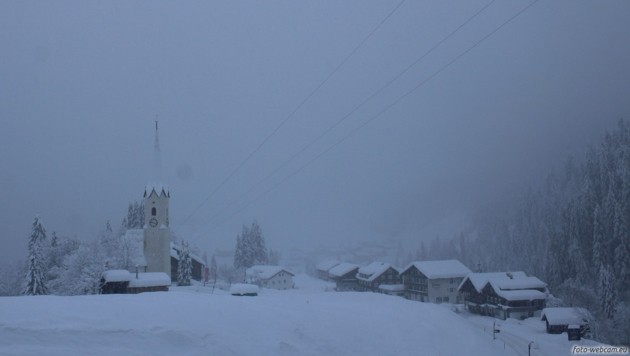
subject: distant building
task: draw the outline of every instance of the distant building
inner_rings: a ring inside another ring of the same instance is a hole
[[[436,303],[460,303],[458,287],[462,281],[471,271],[458,260],[442,260],[438,261],[421,261],[413,262],[406,267],[401,273],[404,286],[404,296],[408,299]]]
[[[316,269],[317,277],[324,280],[332,280],[332,278],[329,274],[329,270],[336,266],[340,264],[340,262],[336,260],[326,260],[321,262],[316,265]]]
[[[294,274],[278,266],[260,265],[256,265],[246,269],[246,282],[248,283],[255,284],[261,287],[284,290],[293,288],[294,286],[293,278]]]
[[[512,272],[473,273],[467,276],[458,287],[467,309],[474,313],[492,316],[503,319],[529,317],[536,315],[544,308],[547,295],[547,284],[535,277],[528,276],[523,272]]]
[[[358,285],[358,281],[356,276],[359,269],[359,265],[354,264],[350,263],[340,263],[335,266],[331,268],[328,272],[330,280],[334,281],[336,285],[336,290],[343,291],[356,290]]]
[[[357,275],[358,289],[362,291],[368,291],[379,292],[379,285],[396,285],[401,283],[400,274],[399,270],[388,263],[380,262],[373,262],[367,266],[359,268]]]

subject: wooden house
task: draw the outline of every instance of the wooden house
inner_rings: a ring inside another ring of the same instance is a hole
[[[380,284],[391,285],[401,284],[400,271],[388,263],[378,262],[373,262],[367,266],[359,268],[356,276],[357,282],[358,290],[363,291],[369,291],[378,292]]]
[[[492,273],[473,273],[466,277],[458,287],[467,309],[471,312],[505,319],[509,317],[514,318],[521,318],[533,316],[544,308],[547,295],[546,284],[535,277],[528,276],[523,272],[494,272]]]
[[[331,281],[333,280],[332,276],[329,275],[329,270],[336,266],[340,264],[340,262],[336,260],[326,260],[321,262],[316,265],[316,271],[317,277],[323,280]]]
[[[336,290],[343,291],[356,290],[358,285],[358,280],[356,276],[360,267],[360,266],[355,264],[349,263],[339,263],[328,271],[331,280],[335,282],[336,286]]]
[[[458,286],[467,275],[472,272],[460,262],[456,260],[440,260],[438,261],[421,261],[413,262],[406,267],[401,273],[402,279],[404,286],[404,296],[408,299],[436,303],[461,303],[458,290]]]

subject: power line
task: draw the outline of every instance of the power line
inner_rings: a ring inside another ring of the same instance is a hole
[[[220,210],[208,219],[208,223],[215,219],[222,211],[227,209],[240,200],[261,184],[274,175],[313,145],[320,140],[371,100],[395,82],[406,73],[458,32],[496,1],[491,0],[466,20],[434,45],[388,81],[356,106],[332,125],[311,141],[286,161],[272,171],[271,173],[260,180],[237,198],[229,203],[225,208]]]
[[[403,4],[407,0],[401,0],[360,42],[326,77],[326,78],[315,87],[274,129],[270,134],[266,136],[260,144],[233,170],[193,211],[190,215],[188,215],[180,225],[181,227],[188,222],[200,208],[204,205],[251,159],[285,124],[287,122],[301,109],[303,105],[311,99],[323,86],[367,41]]]
[[[369,119],[323,151],[305,164],[261,194],[210,229],[205,232],[207,233],[212,232],[239,213],[279,187],[292,177],[298,174],[314,162],[353,135],[358,131],[366,126],[381,116],[439,74],[497,32],[522,14],[539,1],[535,0],[529,4],[507,20],[451,60],[431,75],[406,92]]]

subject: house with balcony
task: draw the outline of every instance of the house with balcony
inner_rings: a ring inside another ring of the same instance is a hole
[[[536,277],[528,276],[522,271],[511,272],[472,273],[464,279],[458,288],[467,309],[471,312],[483,315],[493,316],[501,319],[530,317],[535,315],[539,315],[541,310],[545,307],[545,301],[547,297],[547,285]]]
[[[404,285],[404,294],[405,298],[424,302],[441,303],[461,303],[461,299],[459,296],[458,287],[464,278],[472,272],[467,267],[457,260],[440,260],[436,261],[419,261],[410,263],[401,273],[402,281]]]

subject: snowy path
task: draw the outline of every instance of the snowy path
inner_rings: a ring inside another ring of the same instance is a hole
[[[594,346],[599,344],[591,340],[584,340],[577,342],[572,342],[568,341],[566,334],[552,335],[546,333],[544,323],[537,318],[530,318],[522,321],[513,319],[502,320],[489,317],[470,314],[467,311],[460,314],[471,323],[481,329],[492,339],[492,333],[493,323],[496,322],[497,328],[502,331],[496,334],[496,338],[495,342],[505,343],[506,350],[510,350],[515,355],[528,355],[528,345],[533,341],[531,352],[531,356],[541,356],[570,355],[572,345],[587,345]]]

